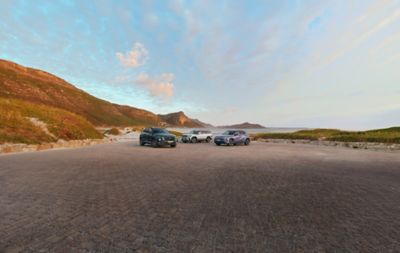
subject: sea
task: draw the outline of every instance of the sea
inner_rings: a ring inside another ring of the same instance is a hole
[[[304,128],[284,128],[273,127],[269,128],[265,128],[245,129],[237,129],[239,130],[243,130],[250,134],[267,133],[290,133],[306,129]],[[228,130],[232,130],[234,129],[226,128],[216,128],[210,127],[212,128],[167,128],[167,130],[177,131],[183,133],[187,133],[191,131],[192,130],[208,130],[212,132],[214,134],[220,134]]]

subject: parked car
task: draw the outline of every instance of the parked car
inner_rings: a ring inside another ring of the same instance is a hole
[[[147,128],[143,130],[143,131],[140,135],[140,145],[143,146],[147,144],[148,144],[154,147],[165,146],[176,147],[177,140],[176,136],[170,133],[165,129],[161,128]]]
[[[182,142],[186,143],[190,142],[193,143],[202,142],[200,141],[210,142],[212,139],[212,135],[211,131],[205,130],[193,130],[188,133],[182,135]]]
[[[240,144],[249,145],[250,143],[250,138],[248,134],[245,131],[241,130],[228,130],[221,135],[215,136],[214,141],[215,144],[219,146],[220,145],[230,145],[228,146]]]

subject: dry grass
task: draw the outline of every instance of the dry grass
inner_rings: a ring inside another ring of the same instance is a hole
[[[39,105],[14,99],[10,99],[0,98],[0,143],[29,143],[27,144],[50,142],[55,141],[58,139],[70,140],[79,139],[91,139],[102,138],[102,136],[87,120],[80,116],[64,110],[43,105]],[[35,118],[47,124],[48,131],[54,136],[49,135],[40,127],[33,124],[29,119],[31,117]]]
[[[119,135],[121,133],[119,129],[117,128],[112,128],[107,130],[106,129],[105,134],[114,135]]]
[[[176,131],[169,130],[168,132],[177,136],[178,137],[182,136],[183,134],[183,133]]]
[[[354,131],[343,131],[335,129],[326,129],[304,130],[299,131],[292,133],[268,133],[256,134],[255,139],[263,138],[261,139],[296,139],[319,140],[339,141],[348,142],[368,142],[391,143],[400,143],[400,127],[392,127],[392,128],[373,130],[352,132]]]

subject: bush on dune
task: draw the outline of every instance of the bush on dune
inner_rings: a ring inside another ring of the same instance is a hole
[[[394,128],[381,129],[365,131],[343,131],[335,129],[326,129],[304,130],[299,131],[292,133],[267,133],[257,134],[254,139],[294,139],[317,140],[339,141],[346,142],[369,142],[392,143],[400,143],[400,127],[392,127]]]
[[[120,134],[120,130],[117,128],[112,128],[107,130],[106,129],[105,134],[112,135],[118,135]]]
[[[169,130],[168,132],[177,136],[178,137],[182,136],[184,134],[182,133],[177,131]]]

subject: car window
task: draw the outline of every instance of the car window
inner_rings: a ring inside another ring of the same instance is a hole
[[[235,131],[231,131],[227,130],[229,131],[224,132],[224,135],[234,135]]]
[[[154,128],[153,127],[152,132],[157,134],[162,133],[169,133],[166,129],[158,128]]]

